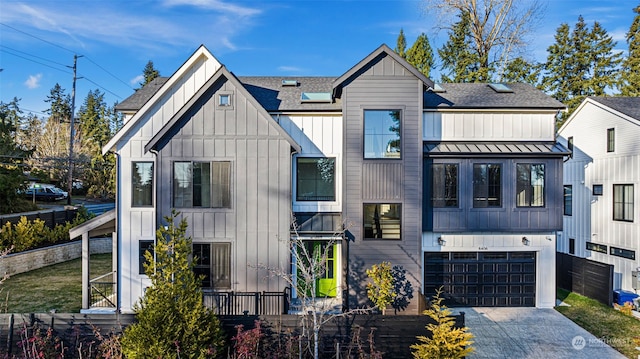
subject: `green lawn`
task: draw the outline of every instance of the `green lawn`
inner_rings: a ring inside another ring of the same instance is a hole
[[[571,306],[559,306],[555,309],[589,332],[614,348],[629,358],[637,358],[640,352],[634,348],[640,345],[640,321],[636,318],[628,316],[615,309],[605,305],[597,301],[559,288],[557,292],[558,298]]]
[[[38,313],[47,312],[53,309],[61,313],[78,313],[81,308],[82,296],[81,279],[81,258],[24,273],[13,275],[1,285],[0,300],[0,311],[11,313]],[[112,271],[111,253],[107,254],[97,254],[91,256],[91,279]]]

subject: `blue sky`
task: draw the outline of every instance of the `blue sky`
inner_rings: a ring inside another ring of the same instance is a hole
[[[425,10],[423,0],[299,0],[295,1],[277,0],[250,1],[212,0],[33,0],[26,1],[0,0],[0,101],[7,102],[18,96],[22,110],[39,114],[49,107],[45,100],[51,88],[58,83],[71,94],[73,56],[78,53],[78,77],[76,95],[76,110],[80,107],[89,90],[98,89],[104,93],[108,104],[124,100],[137,88],[143,68],[150,59],[163,76],[170,76],[202,43],[236,75],[301,76],[339,76],[384,42],[394,48],[400,28],[404,29],[409,46],[422,31],[427,34],[435,49],[446,39],[446,32],[438,29],[434,14]],[[633,19],[632,9],[639,2],[628,0],[538,0],[545,6],[544,17],[531,37],[528,55],[532,60],[545,61],[547,47],[552,44],[556,28],[564,21],[573,27],[580,14],[590,24],[597,20],[617,42],[620,52],[626,49],[625,34]]]

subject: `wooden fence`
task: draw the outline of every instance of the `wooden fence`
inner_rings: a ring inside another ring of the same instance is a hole
[[[25,217],[31,221],[37,219],[44,221],[46,226],[52,228],[56,225],[71,221],[76,217],[77,209],[54,210],[45,210],[12,214],[0,215],[0,225],[4,225],[7,221],[13,224],[17,224],[21,217]]]
[[[556,253],[556,285],[563,289],[574,292],[599,301],[604,304],[611,306],[613,302],[613,280],[614,266],[609,264],[598,262],[583,258],[577,257],[563,253]]]

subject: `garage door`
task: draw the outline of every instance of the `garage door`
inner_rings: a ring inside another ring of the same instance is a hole
[[[525,306],[535,306],[536,270],[536,252],[425,252],[424,259],[425,294],[430,297],[434,295],[437,289],[442,287],[446,306],[508,306],[512,307]]]

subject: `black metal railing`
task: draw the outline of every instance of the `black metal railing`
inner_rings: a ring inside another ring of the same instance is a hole
[[[287,314],[290,302],[289,290],[288,288],[281,292],[208,292],[204,292],[204,302],[205,306],[213,310],[216,315],[272,315]]]
[[[95,278],[90,281],[90,299],[91,307],[116,307],[115,303],[116,283],[116,272],[114,271]]]

